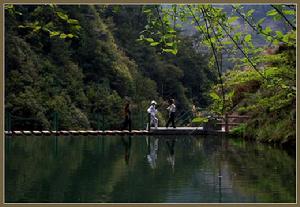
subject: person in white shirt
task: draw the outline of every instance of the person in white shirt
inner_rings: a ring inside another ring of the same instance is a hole
[[[167,129],[169,125],[172,121],[172,127],[175,128],[176,128],[175,123],[175,117],[176,107],[174,102],[176,101],[174,99],[170,99],[169,101],[169,105],[167,109],[169,112],[169,118],[166,125],[166,127]]]
[[[157,103],[153,100],[152,99],[150,107],[147,110],[147,111],[150,115],[150,125],[149,127],[153,125],[154,125],[156,129],[158,126],[158,118],[156,116],[157,112],[158,112],[156,108]]]

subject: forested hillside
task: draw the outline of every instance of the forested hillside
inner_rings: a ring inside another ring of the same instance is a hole
[[[120,8],[101,6],[34,6],[26,5],[20,6],[7,7],[5,15],[5,48],[6,69],[5,74],[6,112],[11,112],[14,116],[35,118],[32,120],[14,122],[12,128],[51,128],[55,112],[58,116],[59,125],[60,129],[96,128],[96,116],[104,116],[106,128],[118,128],[123,120],[123,111],[125,99],[131,99],[133,106],[133,117],[138,116],[143,112],[145,117],[147,107],[152,99],[157,100],[158,104],[163,106],[168,98],[176,99],[179,111],[189,110],[192,103],[206,107],[209,103],[207,91],[216,80],[215,73],[208,68],[208,57],[209,53],[199,54],[193,46],[194,39],[183,37],[180,45],[181,49],[176,58],[167,54],[162,55],[154,48],[142,42],[137,41],[141,32],[147,23],[145,14],[140,6],[128,6]],[[166,116],[160,115],[161,124]],[[161,111],[166,113],[163,107]]]
[[[232,129],[232,133],[266,142],[274,142],[295,145],[296,136],[296,6],[291,4],[285,5],[205,5],[146,5],[126,6],[116,5],[112,6],[98,5],[5,5],[5,106],[6,113],[14,116],[11,129],[57,129],[94,129],[120,129],[123,119],[125,102],[130,99],[132,107],[133,128],[145,128],[147,116],[146,110],[152,100],[157,100],[159,108],[159,125],[163,126],[168,115],[166,109],[168,99],[172,98],[176,100],[177,116],[196,107],[204,109],[206,113],[198,113],[198,125],[208,121],[206,114],[219,115],[231,114],[236,115],[245,115],[250,118],[244,123]]]

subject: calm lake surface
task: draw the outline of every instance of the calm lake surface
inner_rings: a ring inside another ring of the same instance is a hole
[[[174,137],[130,136],[97,137],[93,136],[41,137],[31,137],[6,137],[5,166],[5,202],[12,202],[33,203],[40,202],[63,203],[67,202],[76,203],[96,203],[100,202],[111,203],[136,203],[205,203],[232,202],[236,203],[251,202],[266,202],[270,203],[285,202],[296,202],[296,164],[294,156],[290,156],[286,151],[266,145],[235,139],[210,136],[205,137],[201,136],[197,137],[180,136]]]

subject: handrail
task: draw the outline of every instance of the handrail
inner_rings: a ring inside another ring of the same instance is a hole
[[[178,117],[175,122],[176,123],[178,124],[179,122],[183,123],[188,119],[191,117],[186,115],[188,115],[193,112],[189,110],[184,112],[183,113],[180,117]]]

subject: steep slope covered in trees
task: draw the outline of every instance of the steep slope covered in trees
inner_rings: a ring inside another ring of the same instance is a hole
[[[124,101],[126,97],[130,97],[133,103],[133,116],[145,110],[151,99],[156,99],[162,106],[167,98],[175,98],[181,111],[188,110],[193,100],[207,106],[208,100],[204,92],[215,79],[214,73],[208,70],[206,58],[195,55],[192,40],[182,40],[182,46],[187,51],[178,54],[178,58],[159,55],[155,49],[140,42],[136,41],[142,28],[146,25],[145,14],[140,11],[142,7],[119,7],[119,12],[113,11],[114,7],[98,6],[55,6],[51,5],[39,6],[7,6],[5,14],[5,48],[5,90],[6,96],[5,103],[6,111],[14,115],[13,124],[13,129],[42,129],[53,128],[55,116],[61,129],[92,128],[99,127],[96,120],[99,115],[104,116],[105,128],[119,128],[122,121]],[[196,76],[191,76],[191,72],[194,68]],[[143,126],[142,122],[135,126]],[[137,119],[136,124],[143,119]]]

